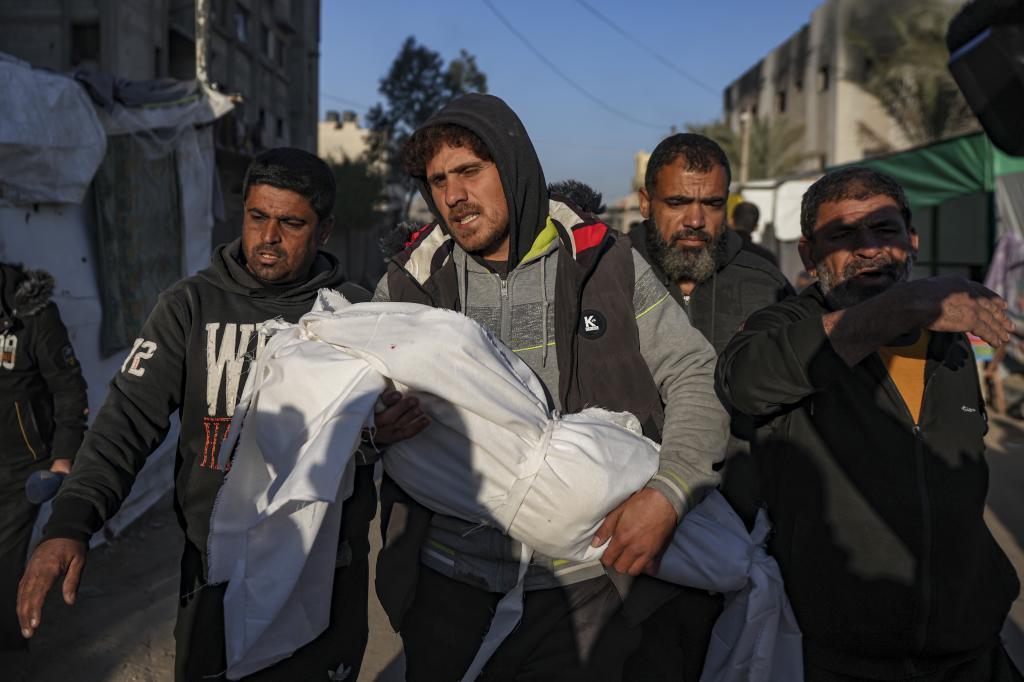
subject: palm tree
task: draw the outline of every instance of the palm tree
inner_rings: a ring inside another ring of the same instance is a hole
[[[797,170],[803,161],[810,157],[802,149],[805,126],[781,115],[770,118],[754,118],[751,124],[747,179],[752,180],[781,177]],[[723,122],[713,122],[706,124],[687,124],[687,130],[713,139],[721,146],[730,162],[734,174],[738,178],[741,156],[741,135]]]
[[[948,54],[945,42],[945,33],[953,14],[957,11],[956,3],[915,0],[888,14],[887,21],[892,33],[890,40],[880,40],[876,31],[870,31],[866,24],[852,29],[848,36],[851,43],[864,57],[864,70],[851,76],[866,92],[874,96],[885,110],[900,127],[911,144],[920,145],[962,133],[976,127],[977,123],[947,68]]]

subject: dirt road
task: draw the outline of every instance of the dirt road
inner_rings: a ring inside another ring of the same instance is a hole
[[[178,566],[183,539],[168,496],[132,525],[122,536],[90,553],[77,603],[72,609],[65,606],[57,590],[51,594],[44,608],[42,627],[32,642],[32,679],[41,682],[65,682],[70,679],[85,682],[152,682],[173,680],[174,626],[178,589]],[[371,636],[359,682],[399,682],[405,678],[400,641],[392,631],[375,597],[371,597],[370,620]],[[371,532],[373,556],[378,548],[379,529],[375,526]]]
[[[68,609],[59,598],[59,591],[51,595],[44,611],[44,623],[34,642],[32,679],[41,682],[64,682],[69,679],[90,682],[147,682],[173,679],[173,627],[176,605],[179,554],[183,542],[168,497],[136,522],[123,536],[91,553],[76,606]],[[988,437],[991,484],[986,518],[994,534],[1016,566],[1019,575],[1024,576],[1024,507],[1018,503],[1024,487],[1024,423],[994,416]],[[371,590],[370,619],[371,636],[359,682],[399,682],[405,677],[399,639],[392,631]],[[1014,605],[1004,633],[1012,656],[1024,668],[1024,595]],[[379,543],[379,529],[372,528],[371,568]]]

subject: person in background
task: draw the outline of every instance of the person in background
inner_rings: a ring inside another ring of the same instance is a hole
[[[742,241],[742,248],[763,258],[778,267],[778,260],[776,255],[766,248],[753,241],[752,236],[757,229],[761,212],[755,204],[748,202],[741,202],[734,207],[732,217],[732,228],[740,237]]]
[[[85,432],[88,406],[85,380],[57,308],[51,300],[54,280],[47,272],[0,263],[0,434],[3,444],[0,448],[0,614],[0,669],[5,679],[29,679],[27,642],[20,634],[15,608],[18,585],[39,507],[26,498],[26,481],[34,472],[47,470],[66,475]]]

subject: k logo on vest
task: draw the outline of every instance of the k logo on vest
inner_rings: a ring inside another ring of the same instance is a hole
[[[581,331],[581,335],[585,338],[593,340],[601,337],[605,332],[607,324],[605,317],[599,312],[595,310],[586,310],[582,312]]]

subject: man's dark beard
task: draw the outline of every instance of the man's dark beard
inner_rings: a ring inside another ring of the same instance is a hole
[[[856,260],[847,264],[840,276],[820,263],[817,267],[817,273],[822,291],[826,299],[833,309],[841,310],[863,302],[887,290],[895,283],[909,280],[913,263],[911,257],[902,262],[896,261],[884,253],[880,254],[871,260]],[[874,286],[860,285],[853,281],[853,277],[866,270],[873,270],[890,274],[892,278],[891,282],[882,282]]]
[[[711,278],[724,258],[726,247],[725,232],[727,228],[723,225],[713,239],[707,231],[685,228],[673,234],[671,243],[664,239],[653,218],[647,220],[646,243],[649,254],[665,273],[670,280],[677,282],[682,281],[698,283],[703,282]],[[704,241],[704,246],[696,249],[680,248],[674,242],[683,239],[699,239]]]

